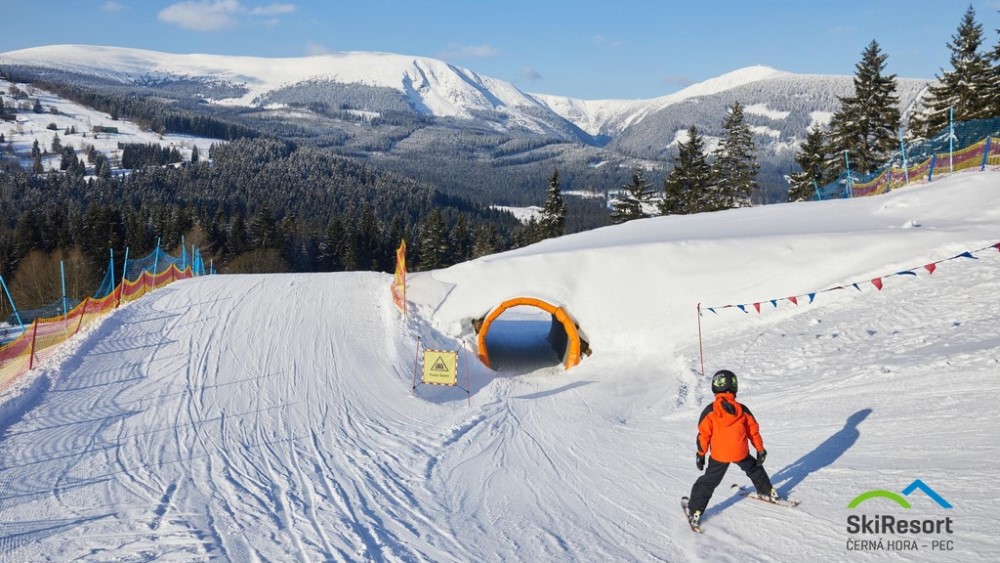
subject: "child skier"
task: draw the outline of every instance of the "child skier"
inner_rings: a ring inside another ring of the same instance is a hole
[[[710,452],[707,470],[693,485],[688,504],[690,524],[696,527],[716,487],[721,483],[730,463],[735,463],[749,476],[760,496],[774,500],[780,499],[777,491],[772,485],[763,465],[767,454],[759,430],[759,425],[748,408],[735,400],[738,387],[736,375],[730,370],[720,370],[713,375],[711,386],[715,397],[714,402],[706,407],[701,414],[698,425],[696,465],[700,472],[705,466],[705,456]],[[756,458],[750,455],[747,440],[752,443],[757,453]]]

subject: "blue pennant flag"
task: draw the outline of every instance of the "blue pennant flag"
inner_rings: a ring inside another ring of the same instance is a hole
[[[745,307],[746,306],[741,304],[736,306],[745,313],[747,313],[747,311]]]
[[[899,276],[906,275],[916,276],[917,274],[912,271],[908,270],[906,271],[901,271],[896,273],[895,275]]]
[[[776,309],[778,305],[776,299],[772,299],[773,300],[770,300],[771,303]]]
[[[959,254],[952,258],[961,258],[959,257],[974,259],[979,259],[973,255],[970,251],[966,251],[966,252]]]
[[[854,288],[860,291],[861,289],[858,284],[859,283],[854,283],[852,284]]]
[[[808,294],[809,298],[809,303],[812,303],[815,297],[816,293],[814,292]]]
[[[707,309],[715,314],[719,314],[715,311],[715,309],[710,307],[710,308]]]

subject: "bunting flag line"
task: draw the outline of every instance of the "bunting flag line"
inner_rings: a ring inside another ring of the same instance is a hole
[[[864,282],[850,282],[852,283],[832,287],[800,295],[790,296],[783,299],[766,299],[750,303],[705,307],[699,306],[699,316],[703,315],[701,311],[706,309],[717,315],[719,309],[736,308],[749,315],[748,306],[752,306],[761,315],[761,303],[770,302],[776,309],[779,301],[784,300],[798,306],[800,297],[808,297],[808,303],[812,304],[818,294],[843,289],[849,285],[860,291]],[[927,271],[929,276],[935,272],[938,264],[961,258],[977,260],[980,258],[974,254],[993,248],[1000,252],[1000,242],[978,249],[966,251],[948,258],[926,264],[921,268]],[[873,278],[869,281],[879,292],[884,288],[885,279],[895,276],[907,276],[918,277],[917,270],[922,267],[916,267],[898,271],[894,273]]]

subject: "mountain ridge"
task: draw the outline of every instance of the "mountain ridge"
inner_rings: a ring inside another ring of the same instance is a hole
[[[760,65],[742,68],[657,98],[628,100],[591,100],[526,92],[514,85],[438,59],[386,53],[355,51],[295,58],[270,58],[193,54],[183,55],[119,47],[57,45],[0,53],[0,68],[27,71],[23,74],[114,90],[128,95],[155,96],[165,94],[203,112],[227,112],[244,123],[292,140],[308,142],[438,185],[456,194],[482,189],[484,202],[508,205],[539,204],[544,193],[544,178],[558,167],[568,189],[608,192],[620,188],[637,168],[645,170],[653,183],[668,170],[679,140],[693,124],[704,134],[709,150],[719,140],[724,113],[735,101],[745,105],[747,123],[754,129],[761,162],[760,180],[767,201],[782,200],[787,186],[782,178],[796,168],[793,155],[812,123],[825,124],[840,105],[839,98],[853,94],[853,76],[795,74]],[[928,80],[897,79],[901,112],[911,106]]]

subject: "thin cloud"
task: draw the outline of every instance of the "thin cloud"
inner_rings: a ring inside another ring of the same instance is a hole
[[[836,26],[828,30],[828,34],[833,35],[846,35],[854,33],[856,30],[856,28],[852,26]]]
[[[297,9],[295,5],[291,4],[272,4],[267,6],[254,8],[250,10],[250,14],[256,16],[273,16],[291,13]]]
[[[162,22],[197,31],[216,31],[237,26],[239,22],[239,18],[244,15],[269,17],[264,24],[271,27],[281,22],[275,16],[287,14],[296,11],[296,6],[292,4],[273,3],[268,5],[249,8],[243,6],[239,0],[189,0],[173,4],[159,12],[158,17]]]
[[[440,53],[439,58],[446,59],[458,59],[481,58],[499,56],[500,50],[489,45],[465,45],[453,43],[444,52]]]
[[[621,46],[622,42],[619,40],[610,40],[601,34],[597,34],[592,39],[593,43],[599,47],[603,47],[616,48]]]
[[[163,22],[176,25],[183,28],[199,31],[215,31],[236,25],[235,15],[241,11],[242,7],[237,0],[216,0],[214,1],[186,1],[171,5],[159,12],[158,17]]]
[[[321,44],[313,42],[308,42],[305,49],[307,55],[312,56],[326,55],[334,52],[331,49]]]
[[[522,69],[521,73],[523,77],[529,80],[534,81],[540,80],[543,78],[541,74],[537,72],[533,66],[529,65],[525,65]]]
[[[690,77],[677,75],[669,75],[664,77],[664,82],[669,86],[682,86],[680,87],[689,86],[695,82]]]
[[[127,7],[120,3],[113,0],[109,0],[102,5],[102,10],[106,12],[115,12],[123,10]]]

